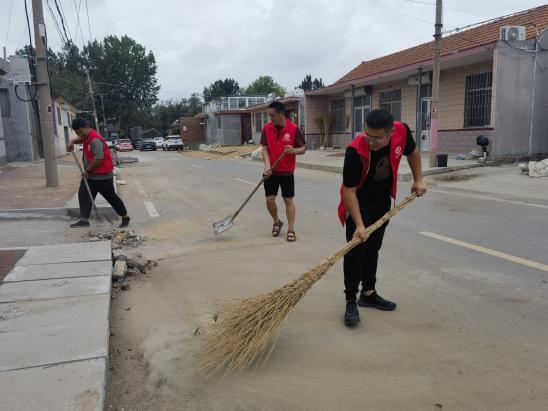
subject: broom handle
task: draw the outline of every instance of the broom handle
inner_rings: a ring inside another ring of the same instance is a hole
[[[253,190],[244,202],[240,207],[234,214],[231,219],[235,219],[240,212],[245,206],[249,201],[255,193],[267,178],[271,177],[269,176],[263,176],[263,177],[257,184]],[[278,164],[282,159],[285,156],[286,152],[284,151],[278,159],[271,165],[270,169],[273,170]]]
[[[98,213],[98,211],[93,198],[89,185],[86,177],[83,176],[84,171],[77,158],[76,154],[72,150],[71,153],[74,159],[77,164],[80,171],[82,175],[82,178],[84,182],[86,188],[95,213],[96,217],[100,223],[102,221]]]
[[[366,228],[367,239],[371,234],[379,228],[402,209],[414,200],[417,196],[417,194],[413,193],[389,211],[373,224]],[[366,241],[359,237],[354,238],[343,247],[337,251],[326,259],[333,263],[339,259],[344,256],[355,247],[360,244]]]

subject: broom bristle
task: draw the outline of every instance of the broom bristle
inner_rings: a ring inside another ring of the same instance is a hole
[[[202,361],[202,372],[211,373],[222,370],[228,375],[235,374],[254,364],[259,365],[266,362],[273,348],[283,322],[301,299],[310,289],[328,270],[334,262],[326,260],[297,279],[269,293],[249,298],[226,303],[220,307],[219,313],[216,321],[207,328],[204,336],[205,344]]]
[[[358,238],[354,239],[316,266],[292,282],[281,287],[269,293],[249,298],[226,303],[220,307],[219,314],[214,316],[215,321],[207,327],[203,337],[205,348],[202,354],[201,371],[208,376],[221,370],[226,375],[234,375],[255,364],[258,366],[266,362],[273,349],[282,324],[287,317],[302,298],[311,288],[329,269],[340,258],[357,245],[363,241]],[[412,194],[366,230],[367,236],[380,227],[389,219],[416,197]]]

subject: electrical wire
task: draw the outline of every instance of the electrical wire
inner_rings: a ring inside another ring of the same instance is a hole
[[[59,15],[65,36],[71,43],[72,41],[72,37],[67,34],[67,30],[65,26],[64,10],[63,12],[61,11],[62,7],[59,6],[58,0],[53,0]]]
[[[88,4],[88,0],[85,0],[86,13],[87,17],[88,24],[89,36],[89,42],[93,41],[92,40],[92,37],[90,21],[89,16]]]
[[[6,34],[6,44],[8,43],[10,30],[12,13],[13,4],[14,0],[11,0],[8,16],[8,22]]]

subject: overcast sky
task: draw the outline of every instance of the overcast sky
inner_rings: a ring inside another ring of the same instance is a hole
[[[434,0],[185,0],[132,1],[128,0],[87,0],[91,27],[87,26],[86,0],[58,0],[63,7],[70,35],[79,47],[82,43],[80,32],[76,35],[77,19],[75,11],[79,4],[83,38],[86,43],[90,37],[100,39],[107,35],[128,35],[154,53],[158,67],[158,79],[161,86],[160,99],[181,98],[203,90],[204,86],[220,78],[233,77],[242,86],[246,86],[260,75],[270,75],[288,90],[293,90],[307,73],[323,78],[325,85],[334,82],[361,62],[432,40],[435,11]],[[546,4],[543,0],[444,0],[444,29],[459,27]],[[0,46],[7,46],[8,55],[29,42],[23,0],[0,0]],[[62,46],[45,1],[43,0],[50,45],[56,51]],[[32,22],[31,0],[27,0],[30,16]]]

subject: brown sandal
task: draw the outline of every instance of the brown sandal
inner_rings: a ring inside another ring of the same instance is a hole
[[[294,231],[288,231],[287,234],[286,240],[289,242],[295,242],[296,240],[296,236]]]
[[[280,219],[278,223],[274,223],[272,229],[272,235],[273,237],[277,237],[279,236],[284,223]]]

